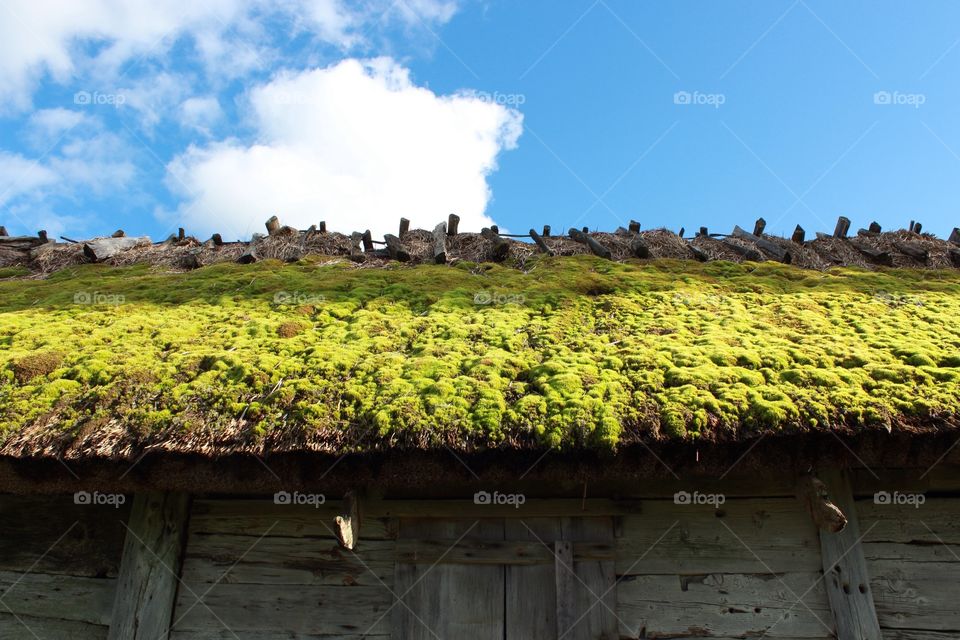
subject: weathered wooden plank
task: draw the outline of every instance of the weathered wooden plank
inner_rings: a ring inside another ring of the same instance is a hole
[[[334,636],[363,634],[368,631],[373,635],[389,634],[389,616],[385,615],[390,606],[391,593],[381,586],[330,587],[325,586],[226,584],[220,583],[207,592],[199,592],[181,597],[173,617],[173,637],[183,632],[218,632],[228,629],[236,633],[247,632],[267,633],[281,630],[294,637],[298,634],[330,635]]]
[[[183,545],[186,534],[189,509],[189,495],[179,493],[148,493],[136,495],[132,506],[119,574],[109,635],[109,640],[154,640],[167,637],[175,600]]]
[[[559,637],[573,636],[578,622],[576,590],[574,585],[575,575],[572,542],[559,540],[553,543],[553,552],[555,556],[554,570],[556,601],[556,632]]]
[[[98,262],[105,260],[125,250],[141,246],[146,246],[151,244],[150,238],[146,236],[140,237],[103,238],[89,241],[83,244],[83,253],[91,260]]]
[[[876,612],[881,626],[887,628],[922,629],[955,632],[960,629],[960,609],[957,605],[957,577],[960,573],[960,563],[953,558],[953,562],[922,562],[898,560],[874,560],[870,562],[871,584],[875,599]]]
[[[922,630],[909,630],[887,629],[882,629],[884,640],[956,640],[958,633],[957,631],[941,632]]]
[[[730,238],[721,238],[720,241],[726,246],[745,259],[749,261],[759,262],[765,260],[765,257],[759,252],[751,248],[744,246],[730,240]]]
[[[616,579],[615,562],[611,560],[578,559],[574,557],[574,570],[575,578],[573,582],[575,607],[574,626],[565,638],[572,640],[613,639],[618,637]],[[563,540],[574,544],[575,549],[578,542],[589,541],[614,542],[613,522],[611,518],[573,518],[565,517],[561,519]]]
[[[718,509],[705,505],[676,504],[672,501],[660,500],[643,501],[643,515],[623,517],[623,533],[617,541],[617,575],[733,572],[746,573],[801,571],[818,571],[821,567],[817,529],[796,498],[746,499],[729,499]]]
[[[758,234],[752,234],[744,230],[738,226],[735,226],[732,233],[733,236],[753,243],[766,253],[775,257],[778,261],[789,264],[792,260],[792,256],[789,251],[777,244],[762,237]],[[758,220],[758,224],[764,220],[762,218]]]
[[[505,575],[503,566],[464,566],[448,565],[428,566],[398,563],[395,572],[395,592],[400,600],[393,608],[392,637],[398,640],[434,640],[438,638],[454,638],[466,640],[494,640],[504,638]],[[400,522],[400,539],[411,537],[456,540],[460,538],[471,540],[502,540],[504,536],[503,520],[424,520],[408,519]]]
[[[446,243],[447,231],[447,224],[441,221],[434,229],[432,233],[433,237],[433,256],[435,264],[444,264],[446,261],[447,247]]]
[[[231,584],[290,584],[343,586],[389,584],[392,579],[395,556],[395,542],[365,540],[355,552],[341,548],[337,542],[329,538],[309,538],[274,536],[271,530],[271,535],[261,536],[220,534],[206,535],[191,535],[187,544],[182,573],[182,581],[198,592],[205,591],[206,586],[220,581]]]
[[[922,544],[938,544],[942,543],[960,545],[960,498],[924,498],[924,503],[918,507],[907,504],[877,504],[871,499],[857,501],[856,505],[864,533],[864,543],[885,542],[915,543]]]
[[[832,622],[822,577],[818,572],[775,574],[730,574],[634,576],[618,583],[618,611],[621,637],[639,638],[713,637],[830,638]]]
[[[838,640],[882,640],[869,576],[860,540],[860,528],[849,477],[839,470],[827,470],[820,477],[826,485],[832,500],[848,518],[846,527],[841,531],[835,533],[820,531],[821,557],[828,597],[836,626]]]
[[[397,562],[416,564],[431,564],[436,563],[474,565],[552,565],[555,560],[553,551],[539,541],[519,540],[486,541],[464,540],[452,546],[450,540],[399,540],[396,546]],[[576,561],[606,560],[611,562],[615,557],[615,545],[611,542],[578,542],[571,547]]]
[[[0,496],[0,570],[26,571],[96,577],[117,577],[125,532],[124,523],[129,515],[129,502],[119,506],[75,504],[72,496],[55,495],[51,496]]]
[[[56,640],[69,638],[71,640],[106,640],[108,630],[106,626],[66,620],[46,618],[40,618],[24,615],[14,615],[7,613],[0,613],[0,639],[9,640]]]
[[[841,215],[838,219],[833,236],[836,238],[842,239],[847,237],[851,223],[849,219]]]
[[[509,519],[504,521],[505,537],[516,540],[526,540],[536,543],[549,554],[551,562],[537,565],[508,565],[505,570],[506,592],[505,616],[506,638],[557,638],[557,593],[553,555],[550,545],[552,541],[562,539],[561,527],[559,518],[530,518],[521,520]]]
[[[486,503],[478,504],[471,498],[466,499],[434,500],[388,500],[378,501],[372,500],[364,503],[364,513],[375,517],[394,518],[427,518],[431,517],[454,518],[520,518],[573,516],[579,517],[638,514],[641,508],[638,502],[609,500],[605,499],[528,499],[521,505]]]
[[[209,630],[171,631],[170,640],[387,640],[392,637],[388,634],[339,633],[334,636],[273,630],[243,631],[236,631],[224,629],[218,630]]]
[[[384,238],[389,256],[401,262],[405,262],[410,260],[410,255],[403,247],[400,238],[391,234],[385,234]]]
[[[218,533],[259,536],[269,531],[271,536],[334,538],[333,519],[343,508],[342,501],[328,501],[316,508],[308,505],[275,504],[272,499],[252,499],[232,500],[196,500],[193,504],[190,521],[190,534],[211,534]],[[374,516],[364,509],[363,536],[365,540],[381,540],[395,537],[395,531],[388,531],[386,520]]]
[[[92,578],[72,576],[0,571],[0,593],[3,613],[82,622],[97,625],[107,625],[110,621],[116,584],[116,580],[107,578]]]

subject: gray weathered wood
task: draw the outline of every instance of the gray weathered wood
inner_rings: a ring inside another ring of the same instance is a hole
[[[430,564],[525,565],[553,564],[555,558],[549,547],[538,541],[522,540],[497,540],[493,541],[465,540],[453,545],[447,540],[405,540],[397,541],[396,550],[398,562],[414,564]],[[612,542],[571,542],[573,557],[578,562],[597,560],[611,561],[615,559],[615,548]]]
[[[838,470],[828,470],[820,476],[826,485],[832,500],[848,518],[847,526],[838,533],[820,532],[820,543],[824,577],[831,609],[834,615],[838,640],[882,640],[873,598],[873,592],[860,539],[861,534],[850,482],[847,474]]]
[[[399,227],[398,236],[401,240],[408,233],[410,224],[410,220],[401,216]]]
[[[879,623],[884,628],[893,628],[956,632],[960,627],[960,611],[957,606],[956,584],[960,565],[953,557],[934,560],[920,557],[922,553],[914,560],[873,560],[868,563],[871,574],[871,588],[875,596],[875,605]]]
[[[393,518],[441,517],[448,518],[520,518],[576,516],[580,517],[637,514],[641,513],[641,504],[636,501],[618,501],[606,499],[572,499],[568,498],[552,499],[530,498],[520,508],[507,504],[477,504],[472,500],[453,499],[449,500],[367,500],[363,506],[366,516]]]
[[[569,236],[574,240],[588,246],[595,255],[607,259],[612,259],[612,254],[610,250],[602,245],[595,239],[583,232],[572,227],[569,231]]]
[[[239,499],[221,500],[203,499],[194,501],[191,512],[190,525],[190,534],[231,534],[251,536],[259,536],[268,530],[274,535],[292,538],[310,537],[315,538],[325,538],[335,543],[335,535],[331,524],[334,517],[343,511],[343,502],[330,500],[317,507],[302,505],[275,504],[272,499]],[[382,540],[395,537],[396,533],[388,528],[386,521],[365,509],[363,524],[363,538],[371,540]]]
[[[894,241],[893,244],[898,251],[915,259],[921,262],[926,262],[929,257],[929,252],[924,248],[918,245],[910,243]]]
[[[3,599],[0,608],[2,612],[46,618],[81,622],[98,625],[109,625],[117,583],[115,579],[80,577],[76,576],[0,571],[0,593]]]
[[[733,236],[756,244],[761,250],[771,255],[781,262],[788,264],[793,260],[790,252],[776,243],[765,239],[756,234],[752,234],[747,232],[738,226],[735,226],[732,234]]]
[[[763,254],[751,248],[744,246],[732,241],[730,238],[722,238],[721,241],[727,247],[731,249],[746,260],[758,262],[765,260]]]
[[[451,213],[448,218],[447,229],[448,235],[454,236],[458,234],[458,226],[460,219],[458,215]]]
[[[250,631],[219,629],[207,629],[201,630],[181,631],[177,630],[171,631],[170,640],[387,640],[391,637],[386,629],[379,633],[363,633],[363,630],[357,631],[342,631],[333,636],[325,635],[321,636],[311,633],[304,633],[274,630],[264,630]]]
[[[251,264],[256,262],[260,259],[254,242],[250,242],[247,246],[246,250],[238,259],[239,264]]]
[[[8,232],[5,226],[0,225],[0,237],[8,237]]]
[[[441,221],[434,229],[432,233],[433,239],[433,259],[436,264],[444,264],[446,261],[447,248],[446,244],[447,232],[447,224]]]
[[[508,539],[524,540],[537,545],[545,552],[548,559],[547,563],[530,565],[507,565],[505,569],[506,590],[505,623],[508,638],[555,638],[557,634],[557,602],[555,562],[551,542],[562,538],[562,532],[559,518],[523,518],[522,520],[512,519],[505,520],[505,534]]]
[[[893,265],[893,260],[889,252],[884,251],[867,246],[855,241],[851,240],[850,245],[862,254],[878,264],[889,266]]]
[[[575,578],[573,546],[570,541],[554,541],[555,566],[556,616],[558,637],[566,637],[570,636],[577,622],[577,607],[574,583]]]
[[[878,234],[882,232],[882,227],[878,222],[874,221],[869,226],[869,232],[873,233]]]
[[[847,520],[845,515],[831,500],[826,485],[812,474],[804,474],[799,478],[797,489],[798,498],[807,510],[818,529],[834,533],[841,531],[846,526]]]
[[[401,262],[406,262],[410,260],[410,255],[402,246],[400,239],[398,237],[391,234],[385,234],[384,238],[386,243],[387,251],[391,258],[395,259]]]
[[[181,563],[181,555],[188,524],[189,496],[181,493],[149,493],[136,495],[132,507],[122,559],[108,638],[112,640],[154,640],[166,638],[170,627]]]
[[[27,251],[40,245],[46,244],[40,238],[31,236],[0,236],[0,248],[15,250]]]
[[[90,259],[97,262],[105,260],[113,256],[122,251],[141,246],[146,246],[151,244],[150,238],[145,236],[140,237],[130,237],[104,238],[88,241],[83,244],[83,252]]]
[[[642,259],[646,259],[650,257],[651,253],[648,245],[641,236],[637,235],[631,239],[630,249],[631,247],[631,254],[635,257]]]
[[[64,639],[75,640],[106,640],[108,630],[107,626],[82,622],[48,618],[40,618],[24,615],[15,615],[8,613],[0,613],[0,638],[7,640],[56,640]]]
[[[371,231],[368,228],[361,236],[363,247],[364,253],[372,253],[374,250]]]
[[[509,243],[498,235],[499,234],[491,228],[485,228],[481,230],[481,236],[491,242],[492,244],[489,254],[491,260],[497,262],[505,260],[509,252]]]
[[[948,241],[959,246],[960,246],[960,228],[955,227],[952,231],[949,237]]]
[[[954,266],[960,267],[960,249],[954,249],[952,248],[948,250],[948,256]]]
[[[765,219],[761,217],[756,220],[753,232],[753,235],[757,236],[761,236],[764,232],[766,223]]]
[[[549,225],[544,225],[543,227],[543,231],[542,233],[543,237],[550,237],[551,233],[551,226]]]
[[[838,219],[833,236],[836,238],[843,239],[847,237],[849,230],[851,224],[849,219],[841,215]]]
[[[279,220],[277,216],[272,216],[266,221],[265,225],[268,235],[275,235],[279,230],[281,225]]]
[[[535,229],[531,228],[529,232],[531,237],[534,241],[538,248],[541,252],[551,256],[555,254],[554,253],[545,242],[542,236],[537,233]],[[550,228],[546,228],[547,230]]]
[[[641,227],[640,223],[634,220],[630,220],[628,227],[628,231],[631,233],[636,234],[640,232]]]
[[[804,244],[805,238],[805,232],[803,228],[799,225],[797,225],[791,237],[791,241],[797,244]]]

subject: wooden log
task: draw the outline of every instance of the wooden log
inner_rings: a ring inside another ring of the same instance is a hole
[[[882,638],[873,599],[870,581],[863,550],[860,541],[861,535],[849,477],[838,470],[832,470],[821,476],[834,503],[847,517],[847,524],[841,531],[834,533],[820,531],[821,556],[829,603],[834,615],[838,639],[881,640]]]
[[[88,241],[83,244],[83,252],[89,259],[96,262],[100,262],[109,258],[122,251],[136,247],[150,244],[149,237],[144,236],[141,237],[104,238]]]
[[[650,257],[651,253],[648,245],[638,234],[632,238],[630,246],[631,252],[633,256],[642,259],[646,259]]]
[[[497,225],[491,225],[490,228],[491,231],[496,234],[499,235],[499,229]]]
[[[29,250],[40,245],[45,244],[39,237],[29,236],[2,236],[0,239],[0,247],[7,249],[24,251]]]
[[[804,474],[799,479],[797,486],[797,496],[809,514],[819,530],[835,533],[843,530],[847,523],[847,518],[831,500],[826,485],[812,474]]]
[[[364,255],[361,249],[361,243],[363,239],[363,234],[356,232],[352,232],[350,236],[351,240],[350,259],[356,262],[363,261]]]
[[[688,244],[688,246],[693,255],[695,259],[701,262],[705,262],[711,260],[708,254],[699,248],[692,244]]]
[[[371,232],[368,228],[361,236],[363,247],[364,253],[372,253],[374,250]]]
[[[542,236],[535,231],[532,227],[530,230],[530,236],[534,241],[540,251],[550,256],[554,255],[554,253],[548,246],[545,242]]]
[[[793,243],[800,244],[804,244],[805,238],[805,232],[803,228],[799,225],[797,225],[792,235],[791,239]]]
[[[759,262],[764,260],[764,256],[759,252],[753,249],[743,246],[731,241],[730,238],[721,238],[721,242],[726,246],[745,259],[745,260]]]
[[[269,236],[270,235],[274,235],[280,228],[280,222],[277,216],[272,216],[266,221],[265,225]]]
[[[181,227],[182,228],[178,228],[177,240],[182,241],[186,239],[185,229]]]
[[[327,232],[327,228],[326,223],[325,221],[320,221],[318,228],[319,233],[324,234],[328,233]]]
[[[868,229],[862,229],[862,228],[857,231],[857,236],[864,237],[875,237],[879,235],[879,233],[871,231]]]
[[[960,249],[954,249],[952,248],[948,250],[948,255],[952,263],[956,267],[960,267]]]
[[[849,231],[850,225],[850,220],[844,216],[840,216],[838,219],[833,236],[836,238],[843,239],[847,237]]]
[[[678,237],[683,238],[685,232],[685,228],[681,227],[678,233]]]
[[[446,261],[447,246],[446,248],[447,226],[445,222],[441,222],[433,229],[433,256],[435,264],[444,264]]]
[[[410,223],[409,219],[401,217],[400,222],[398,236],[402,240],[408,232]]]
[[[410,260],[410,256],[408,252],[403,249],[400,239],[398,237],[391,234],[385,234],[384,238],[386,243],[387,251],[390,257],[401,262],[405,262]]]
[[[5,226],[0,225],[0,237],[8,237],[8,232]]]
[[[48,235],[46,230],[40,230],[37,234],[38,238],[42,243],[46,243],[49,242]]]
[[[460,219],[458,215],[451,213],[448,218],[447,229],[448,235],[454,236],[458,234],[458,226]]]
[[[904,242],[900,242],[894,241],[893,244],[898,251],[919,261],[925,263],[929,257],[929,252],[925,249],[917,245]]]
[[[882,232],[882,227],[878,222],[874,221],[869,225],[869,232],[878,234]]]
[[[628,229],[630,233],[636,234],[640,232],[640,223],[634,220],[630,220]]]
[[[850,243],[856,250],[876,263],[887,266],[893,266],[893,261],[892,256],[887,252],[860,244],[860,243],[851,241]]]
[[[960,228],[954,228],[951,233],[949,237],[948,241],[956,245],[960,245]]]
[[[610,250],[602,245],[596,240],[585,233],[574,228],[569,229],[569,236],[574,240],[580,243],[587,245],[595,255],[607,259],[612,259],[612,254]]]
[[[259,256],[256,250],[254,242],[250,242],[247,246],[246,250],[238,259],[239,264],[251,264],[259,261]]]
[[[555,572],[557,603],[556,613],[558,638],[566,636],[577,622],[573,546],[570,541],[558,541],[554,543],[555,567]]]
[[[581,230],[583,234],[589,234],[589,227],[587,226],[583,226]]]
[[[732,236],[738,238],[754,243],[764,252],[771,255],[781,262],[786,264],[790,264],[792,260],[792,256],[789,251],[777,244],[756,235],[747,232],[738,226],[734,226]]]
[[[481,230],[481,236],[488,240],[492,243],[492,247],[490,251],[490,256],[493,261],[498,262],[505,260],[509,251],[509,243],[502,238],[491,228],[485,228]]]
[[[709,235],[708,228],[704,226],[701,226],[697,234],[699,236],[708,237]]]
[[[180,493],[136,494],[130,516],[117,584],[116,593],[108,640],[154,640],[168,636],[171,625],[189,513],[189,495]]]
[[[121,229],[119,229],[113,233],[111,237],[117,238],[124,237],[126,236],[125,232]]]
[[[211,237],[211,241],[213,242],[214,246],[222,246],[224,243],[221,234],[215,232]]]
[[[757,219],[754,226],[753,235],[758,236],[762,236],[763,232],[764,232],[766,223],[765,219],[761,217]]]
[[[549,225],[544,225],[543,227],[542,236],[545,237],[550,237],[551,233],[551,226]],[[960,244],[960,240],[958,240],[958,244]],[[958,231],[958,234],[960,234],[960,231]]]
[[[359,535],[361,524],[361,517],[359,501],[356,495],[353,491],[349,491],[344,495],[343,505],[344,509],[342,514],[336,516],[334,520],[336,534],[341,547],[351,550],[355,549],[356,545],[359,540]]]

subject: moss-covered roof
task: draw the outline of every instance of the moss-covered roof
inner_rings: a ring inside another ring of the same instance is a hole
[[[0,453],[8,455],[70,454],[127,455],[144,447],[208,453],[300,449],[338,451],[402,447],[588,447],[611,450],[640,439],[734,439],[762,433],[836,429],[935,429],[951,423],[960,408],[960,276],[956,271],[805,271],[774,263],[612,262],[585,257],[537,259],[521,270],[489,265],[370,268],[321,259],[296,263],[224,264],[179,274],[91,265],[59,272],[41,281],[2,272],[0,283]]]

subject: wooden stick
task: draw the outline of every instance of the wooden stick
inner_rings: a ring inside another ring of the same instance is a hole
[[[569,236],[576,241],[587,245],[595,255],[607,259],[612,259],[612,252],[597,241],[585,233],[574,228],[569,229]]]
[[[408,219],[401,217],[400,222],[398,237],[402,240],[409,230],[410,221]]]
[[[530,231],[530,236],[534,241],[538,247],[541,252],[553,257],[554,253],[548,246],[541,235],[531,228]]]
[[[319,226],[319,233],[324,234],[328,233],[327,232],[327,228],[326,223],[325,221],[320,221]]]
[[[362,240],[364,253],[371,253],[374,251],[373,242],[371,232],[368,228],[362,235]]]
[[[844,216],[840,216],[837,223],[834,234],[833,234],[835,238],[843,239],[847,237],[850,226],[850,220]]]
[[[40,230],[37,235],[40,241],[46,244],[49,240],[48,239],[47,231],[45,230]]]
[[[491,231],[495,234],[499,235],[499,229],[497,225],[491,225],[490,228]]]
[[[556,638],[567,637],[577,621],[576,614],[576,590],[574,569],[573,546],[570,541],[557,541],[554,543],[556,598]]]
[[[678,233],[678,237],[683,238],[685,232],[685,228],[683,227],[681,227]]]
[[[740,238],[754,243],[763,251],[775,257],[777,260],[786,264],[790,264],[792,260],[791,253],[779,245],[756,235],[748,233],[738,226],[735,226],[732,235],[734,237]]]
[[[834,503],[830,500],[826,485],[812,474],[805,474],[800,477],[797,486],[797,496],[813,520],[818,529],[834,533],[841,531],[847,525],[847,518]]]
[[[447,250],[446,245],[447,229],[447,225],[445,222],[441,222],[434,228],[433,232],[434,250],[433,248],[434,262],[437,264],[444,264],[446,261],[446,254]]]
[[[410,256],[408,252],[403,249],[400,239],[398,237],[391,234],[384,234],[387,250],[390,256],[398,261],[405,262],[410,260]]]
[[[83,247],[83,251],[86,257],[95,262],[101,262],[125,250],[139,246],[151,244],[148,236],[138,237],[104,238],[89,241],[84,243]]]
[[[632,220],[629,223],[628,229],[630,233],[636,234],[640,232],[640,223],[636,221]]]
[[[274,235],[279,229],[281,225],[277,216],[272,216],[266,221],[265,226],[269,235]]]
[[[700,226],[699,230],[697,235],[705,237],[709,237],[708,228],[704,226]]]
[[[917,234],[920,234],[922,230],[922,225],[920,222],[916,222],[913,226],[913,232]]]
[[[551,226],[549,225],[544,225],[543,227],[542,236],[545,237],[550,237],[551,233]],[[960,234],[960,231],[958,231],[958,234]]]
[[[447,228],[447,232],[449,236],[454,236],[458,234],[458,226],[460,219],[458,215],[451,213],[448,218]]]
[[[361,243],[363,239],[363,234],[356,232],[351,232],[351,259],[355,261],[362,260],[363,258],[363,254],[361,250]]]
[[[758,236],[762,236],[765,229],[766,221],[761,217],[756,220],[754,228],[753,235]]]
[[[803,244],[805,240],[805,232],[803,228],[799,225],[797,225],[794,231],[791,239],[793,243],[799,244]]]
[[[348,491],[345,495],[343,501],[343,508],[344,514],[335,516],[335,530],[339,542],[341,546],[349,550],[353,550],[359,540],[359,535],[361,523],[361,517],[359,501],[353,491]]]
[[[500,237],[498,233],[491,228],[485,228],[481,230],[481,236],[493,243],[491,251],[491,257],[493,261],[499,262],[505,260],[509,252],[509,243]]]

